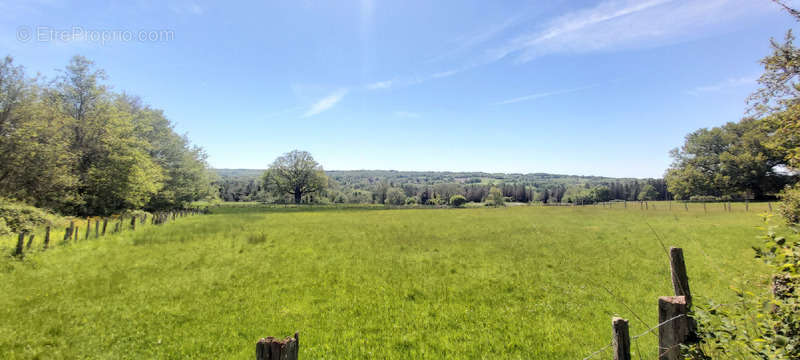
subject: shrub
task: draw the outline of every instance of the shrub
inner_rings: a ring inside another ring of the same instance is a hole
[[[714,196],[700,195],[694,195],[689,198],[689,201],[696,202],[712,202],[719,201],[719,198]]]
[[[30,231],[34,230],[35,227],[49,225],[53,225],[56,220],[56,216],[41,209],[22,203],[4,198],[0,198],[0,235]]]
[[[405,200],[405,205],[414,205],[418,203],[418,201],[416,197],[407,197]]]
[[[780,236],[770,229],[764,237],[764,245],[759,248],[754,247],[756,257],[761,259],[771,267],[773,291],[755,293],[744,291],[732,287],[739,300],[725,305],[710,303],[707,308],[696,308],[693,316],[698,322],[699,343],[688,348],[689,358],[696,359],[721,358],[794,359],[800,358],[800,279],[800,237],[796,231],[786,237]]]
[[[451,205],[455,207],[460,207],[464,205],[467,201],[465,197],[461,195],[453,195],[450,199],[450,205]]]
[[[782,201],[778,207],[778,212],[789,224],[796,224],[800,223],[800,183],[791,188],[788,188],[779,194]]]

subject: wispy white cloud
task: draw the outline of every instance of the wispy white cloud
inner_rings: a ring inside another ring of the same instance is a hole
[[[543,55],[554,53],[580,53],[630,48],[651,47],[700,36],[705,33],[708,26],[728,21],[757,12],[772,11],[770,5],[748,0],[608,0],[590,8],[570,12],[546,22],[539,30],[515,37],[503,45],[487,51],[488,61],[494,61],[511,56],[518,62],[526,62]]]
[[[393,81],[392,80],[388,80],[386,81],[380,81],[368,84],[365,86],[368,90],[372,90],[385,89],[389,88],[393,85]]]
[[[718,83],[703,86],[699,86],[693,89],[685,91],[688,95],[697,96],[706,93],[718,92],[723,90],[740,86],[748,85],[752,85],[756,83],[758,76],[751,76],[747,77],[729,78],[725,80]]]
[[[586,86],[568,89],[553,91],[536,93],[534,94],[518,97],[513,98],[493,103],[491,105],[502,105],[515,103],[524,101],[528,101],[558,95],[566,94],[580,91],[585,90],[599,86],[597,85],[589,85]]]
[[[400,118],[419,118],[420,114],[415,112],[403,111],[395,111],[393,116]]]
[[[169,9],[176,14],[181,15],[203,15],[206,9],[197,2],[189,0],[173,0],[168,3]]]
[[[343,88],[336,91],[314,103],[303,115],[303,117],[308,117],[316,115],[325,111],[331,108],[341,101],[344,97],[347,94],[348,90]]]

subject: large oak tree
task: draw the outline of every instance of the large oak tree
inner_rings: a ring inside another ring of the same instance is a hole
[[[315,161],[311,154],[305,151],[294,150],[276,158],[264,175],[264,183],[267,188],[272,190],[277,195],[291,195],[296,203],[300,203],[304,196],[318,192],[326,187],[327,183],[327,178],[321,165]]]

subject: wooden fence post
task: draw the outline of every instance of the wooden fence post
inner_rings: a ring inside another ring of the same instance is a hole
[[[137,219],[135,215],[131,218],[131,230],[134,230],[135,232],[136,225],[136,221]]]
[[[108,218],[104,218],[103,221],[102,232],[102,236],[104,236],[106,232],[108,220]]]
[[[658,299],[659,329],[659,360],[679,360],[681,351],[680,344],[684,343],[688,336],[687,313],[685,298],[682,296],[663,296]]]
[[[299,336],[296,332],[293,337],[288,337],[282,340],[279,340],[273,337],[261,338],[256,345],[256,360],[297,360],[299,351]]]
[[[95,238],[99,238],[99,227],[100,223],[99,219],[96,219],[95,224]]]
[[[74,225],[74,221],[70,221],[70,225],[69,226],[65,232],[64,241],[67,242],[71,239],[75,226]]]
[[[14,256],[18,256],[22,255],[25,236],[25,232],[23,231],[21,232],[20,232],[18,236],[18,240],[15,251]]]
[[[74,232],[74,241],[77,242],[79,233],[79,227],[75,227]]]
[[[676,296],[684,296],[687,308],[691,308],[691,295],[685,263],[682,248],[675,247],[671,247],[669,251],[670,259],[670,266],[672,282],[674,290]]]
[[[770,214],[772,211],[772,207],[771,202],[768,202],[768,207]]]
[[[88,240],[89,238],[91,227],[90,228],[91,222],[91,221],[88,217],[87,220],[87,227],[85,235],[85,240]]]
[[[46,249],[48,248],[50,239],[50,235],[51,227],[49,226],[47,226],[45,230],[45,233],[44,244],[43,248]]]
[[[691,311],[692,298],[683,252],[681,248],[671,247],[670,250],[670,265],[673,288],[676,296],[684,296],[687,311]],[[697,324],[694,318],[687,318],[688,334],[688,340],[693,341],[697,340]]]
[[[35,235],[33,234],[31,234],[26,245],[26,250],[31,248]]]
[[[630,341],[628,325],[628,321],[622,318],[617,317],[613,317],[612,322],[613,338],[612,342],[613,352],[613,360],[631,360],[630,351]]]

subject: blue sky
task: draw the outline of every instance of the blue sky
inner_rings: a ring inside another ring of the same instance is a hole
[[[85,55],[106,71],[114,90],[140,95],[150,105],[163,109],[180,131],[207,150],[212,167],[265,168],[276,156],[293,149],[309,150],[326,169],[371,169],[533,172],[630,177],[660,177],[671,161],[667,151],[680,145],[688,132],[741,119],[761,68],[757,61],[769,52],[769,37],[782,38],[796,23],[769,0],[641,0],[517,2],[401,0],[212,2],[184,0],[81,1],[78,5],[58,0],[0,1],[0,54],[10,54],[31,73],[50,77],[75,54]],[[97,39],[126,32],[164,33],[155,40]],[[53,40],[51,30],[66,30],[71,36]]]

